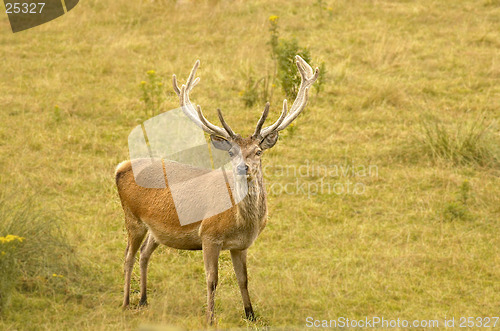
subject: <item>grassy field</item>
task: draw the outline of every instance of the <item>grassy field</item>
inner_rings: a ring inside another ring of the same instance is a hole
[[[75,267],[52,262],[20,278],[5,311],[0,316],[0,330],[134,330],[144,326],[174,326],[183,329],[204,329],[205,283],[201,253],[160,248],[154,254],[149,268],[149,308],[121,312],[123,256],[126,242],[122,211],[114,184],[114,166],[128,158],[127,136],[132,129],[147,118],[143,106],[139,84],[152,69],[169,84],[174,72],[183,83],[196,59],[201,59],[200,82],[191,99],[202,106],[207,117],[216,123],[216,108],[220,106],[232,128],[243,134],[251,134],[265,102],[246,109],[240,97],[247,83],[249,68],[262,75],[273,71],[269,42],[269,17],[276,14],[282,38],[295,38],[310,50],[315,65],[325,61],[326,70],[324,91],[312,94],[307,109],[264,157],[265,176],[269,193],[269,224],[249,252],[250,293],[258,319],[254,322],[245,321],[240,296],[228,252],[222,253],[216,305],[218,328],[306,328],[306,317],[320,319],[380,317],[416,320],[500,315],[500,130],[500,2],[496,0],[462,1],[233,1],[212,1],[175,4],[170,1],[86,1],[53,22],[12,35],[6,14],[0,15],[0,185],[4,211],[29,210],[9,215],[12,224],[8,234],[15,235],[16,223],[27,229],[37,214],[60,226]],[[284,97],[277,87],[272,98],[271,118],[277,118]],[[138,304],[138,264],[132,280],[132,304]],[[177,107],[179,101],[169,89],[163,111]],[[336,192],[321,190],[321,182],[339,188]],[[28,264],[39,258],[35,249],[27,258]],[[349,167],[356,173],[334,172]],[[351,191],[356,183],[364,192]],[[279,190],[289,184],[289,194]]]

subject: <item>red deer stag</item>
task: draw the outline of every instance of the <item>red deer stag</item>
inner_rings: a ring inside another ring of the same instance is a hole
[[[246,175],[248,193],[240,201],[229,209],[195,223],[182,226],[176,211],[170,188],[145,188],[136,183],[132,169],[132,160],[124,161],[117,166],[115,176],[119,195],[125,215],[125,223],[128,234],[128,242],[125,253],[124,274],[125,278],[123,308],[129,306],[130,282],[136,254],[140,247],[140,278],[141,296],[139,305],[147,305],[146,283],[147,279],[147,266],[152,253],[161,244],[181,250],[202,250],[206,275],[207,289],[207,322],[212,325],[214,318],[214,297],[218,279],[218,259],[221,250],[229,250],[243,301],[246,318],[251,320],[255,319],[247,287],[247,250],[266,225],[267,211],[267,201],[263,178],[261,160],[264,151],[274,146],[278,139],[278,133],[294,121],[305,107],[308,99],[308,90],[318,77],[320,69],[313,70],[300,56],[296,56],[296,62],[301,78],[301,83],[296,99],[288,113],[287,103],[284,99],[282,113],[275,123],[270,126],[262,128],[270,110],[268,102],[253,134],[245,138],[233,132],[218,109],[218,115],[222,128],[211,123],[204,117],[199,106],[195,109],[189,98],[189,94],[199,80],[195,75],[200,62],[196,62],[185,85],[179,88],[175,75],[173,77],[173,88],[179,97],[182,110],[187,117],[210,136],[212,145],[217,149],[227,151],[237,173]],[[163,167],[173,166],[188,177],[197,173],[195,167],[164,163]],[[205,183],[200,183],[200,189],[211,186],[210,176],[204,176]],[[147,239],[141,245],[147,233]],[[207,171],[201,168],[197,171]]]

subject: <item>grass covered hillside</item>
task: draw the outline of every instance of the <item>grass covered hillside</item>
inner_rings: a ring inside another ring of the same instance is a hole
[[[0,17],[0,330],[135,330],[147,327],[205,329],[206,288],[202,254],[160,247],[153,256],[149,268],[149,308],[122,311],[123,261],[126,239],[123,214],[114,182],[114,166],[128,158],[127,136],[134,127],[156,114],[178,107],[178,99],[170,86],[173,72],[183,84],[196,60],[200,59],[200,83],[191,94],[192,103],[200,104],[209,121],[218,123],[216,109],[220,107],[233,130],[250,136],[267,100],[271,100],[270,122],[279,116],[283,99],[293,100],[293,91],[282,88],[292,76],[280,76],[279,60],[297,49],[309,55],[313,66],[321,66],[321,84],[310,92],[309,105],[289,129],[283,131],[276,146],[262,157],[269,204],[269,224],[248,252],[249,289],[258,321],[245,321],[240,294],[228,251],[221,254],[216,302],[217,327],[224,329],[307,328],[306,319],[362,319],[376,316],[387,319],[436,320],[465,317],[500,316],[500,5],[499,0],[453,1],[206,1],[86,0],[59,19],[13,35],[6,13]],[[139,269],[137,263],[132,278],[132,307],[139,302]]]

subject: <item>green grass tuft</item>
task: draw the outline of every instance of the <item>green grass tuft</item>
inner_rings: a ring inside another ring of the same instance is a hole
[[[473,165],[485,167],[497,167],[500,161],[499,148],[499,141],[494,139],[495,129],[494,125],[482,118],[471,121],[461,122],[450,128],[445,127],[443,123],[437,120],[422,122],[422,136],[419,141],[425,155],[432,157],[435,161],[449,161],[456,165]]]
[[[81,271],[74,252],[60,227],[60,221],[54,215],[48,214],[33,205],[34,199],[11,203],[2,198],[0,202],[0,236],[5,238],[9,235],[20,237],[20,240],[0,243],[1,251],[6,253],[0,255],[0,281],[2,285],[0,291],[0,309],[6,306],[15,287],[22,292],[35,292],[53,296],[55,293],[68,290],[68,281],[76,279]]]

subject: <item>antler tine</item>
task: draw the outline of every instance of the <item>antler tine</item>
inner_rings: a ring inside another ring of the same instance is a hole
[[[308,99],[308,91],[310,87],[317,79],[319,75],[319,68],[316,68],[314,71],[308,63],[298,55],[296,55],[295,60],[296,65],[301,76],[301,82],[297,96],[291,107],[290,113],[283,112],[277,122],[271,126],[263,129],[261,134],[264,136],[268,135],[275,131],[280,131],[286,128],[291,122],[295,120],[305,107]],[[284,109],[286,106],[286,102],[284,102]]]
[[[230,136],[228,132],[226,132],[221,128],[212,124],[203,116],[200,105],[197,105],[197,110],[198,116],[202,123],[212,131],[213,132],[209,132],[209,133],[218,135],[226,138],[230,138]]]
[[[286,128],[292,122],[296,119],[305,107],[307,103],[308,99],[308,95],[309,87],[306,87],[304,90],[303,95],[300,100],[296,99],[296,100],[293,104],[291,110],[284,120],[283,121],[275,130],[280,131]]]
[[[274,124],[268,127],[263,129],[261,132],[261,136],[265,137],[266,136],[276,130],[277,127],[282,123],[285,118],[287,114],[287,101],[286,98],[283,102],[283,108],[280,116]]]
[[[310,86],[318,78],[319,72],[319,68],[317,68],[313,71],[312,67],[301,57],[297,54],[295,58],[296,60],[295,62],[301,75],[303,79],[302,83],[303,81],[307,82]],[[310,77],[307,76],[312,76]]]
[[[195,78],[196,72],[200,64],[200,60],[197,60],[194,65],[187,80],[185,86],[184,84],[179,88],[176,75],[173,75],[172,80],[174,92],[179,96],[180,105],[182,110],[187,117],[199,127],[206,132],[210,134],[216,134],[229,139],[229,135],[221,128],[212,124],[207,120],[203,116],[201,112],[201,108],[197,111],[192,104],[189,98],[189,92],[197,85],[200,80],[199,78]]]
[[[198,68],[200,64],[200,60],[197,60],[194,65],[189,76],[187,80],[186,85],[189,91],[199,82],[199,78],[196,78],[195,80],[195,75]]]
[[[295,100],[292,105],[291,109],[289,113],[284,120],[276,129],[278,131],[285,129],[291,122],[295,120],[305,107],[307,103],[308,99],[308,92],[310,87],[317,79],[319,75],[319,68],[315,68],[314,72],[310,65],[298,55],[296,57],[296,64],[298,69],[301,76],[301,82],[297,96]]]
[[[186,83],[187,88],[188,92],[194,87],[197,85],[200,79],[199,77],[193,80],[193,79],[200,64],[200,60],[197,60],[191,71],[191,72]],[[179,96],[180,96],[181,91],[180,90],[177,82],[177,78],[175,74],[173,74],[172,80],[174,92]]]
[[[218,108],[217,110],[219,119],[224,128],[231,138],[234,138],[235,136],[235,134],[230,127],[226,122],[223,117],[221,110]]]
[[[191,111],[190,106],[192,107],[192,106],[189,102],[189,106],[185,101],[186,97],[186,86],[182,85],[180,90],[179,93],[181,109],[187,117],[199,127],[203,129],[205,131],[211,133],[211,131],[207,126],[202,123],[198,116]]]
[[[264,110],[257,124],[254,134],[251,136],[256,137],[262,136],[261,135],[261,130],[264,123],[269,113],[270,104],[268,101],[265,106]]]
[[[175,93],[179,96],[180,96],[181,92],[179,88],[177,83],[177,79],[175,74],[173,74],[172,79],[173,88]]]

